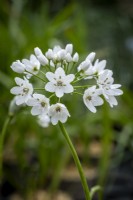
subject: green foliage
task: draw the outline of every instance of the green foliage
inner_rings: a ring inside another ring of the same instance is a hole
[[[67,43],[73,43],[76,51],[80,53],[84,59],[89,51],[96,51],[101,59],[107,58],[111,69],[111,65],[117,80],[127,87],[124,91],[123,97],[118,99],[119,103],[117,108],[111,109],[106,105],[98,111],[95,115],[86,110],[81,99],[75,96],[71,102],[67,98],[68,107],[72,116],[69,120],[66,126],[68,131],[75,142],[80,141],[84,149],[85,154],[84,161],[88,160],[91,166],[91,160],[89,156],[88,148],[92,141],[96,139],[101,142],[102,153],[101,158],[98,164],[99,175],[99,183],[104,184],[109,167],[113,160],[116,165],[123,157],[126,145],[133,151],[133,146],[131,138],[133,137],[133,100],[133,94],[130,88],[133,84],[132,79],[132,51],[128,45],[128,40],[133,31],[131,27],[132,24],[129,16],[125,16],[119,11],[118,15],[116,10],[106,10],[95,7],[91,4],[87,7],[75,1],[54,11],[49,2],[50,1],[40,1],[40,5],[35,6],[35,1],[32,8],[27,0],[15,0],[11,3],[5,0],[0,9],[0,65],[0,89],[1,93],[0,102],[0,130],[8,113],[8,109],[12,96],[9,91],[14,83],[13,79],[15,75],[10,69],[10,65],[14,60],[29,56],[33,51],[34,47],[38,46],[44,51],[56,44],[63,45]],[[49,177],[53,177],[53,182],[50,182],[49,187],[54,190],[58,186],[60,179],[60,174],[62,170],[71,159],[66,145],[57,127],[52,127],[45,129],[40,128],[37,124],[35,118],[31,117],[27,108],[22,108],[12,121],[8,129],[5,144],[5,152],[12,148],[11,155],[5,156],[5,162],[16,165],[19,170],[19,177],[24,182],[22,188],[22,183],[18,184],[17,178],[12,176],[12,171],[5,171],[5,175],[17,189],[26,193],[26,189],[31,190],[46,184]],[[112,147],[114,143],[118,144],[114,154],[112,155]],[[34,176],[35,184],[34,186],[32,178]]]

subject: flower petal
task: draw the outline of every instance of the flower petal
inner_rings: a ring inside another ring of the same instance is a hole
[[[115,104],[115,106],[119,104],[118,103],[115,97],[113,96],[109,96],[109,98],[105,100],[107,100],[107,101],[110,105],[112,108]]]
[[[57,67],[57,71],[56,69],[55,74],[56,78],[59,78],[61,75],[62,79],[65,75],[66,76],[64,71],[63,68],[59,67],[58,69]]]
[[[51,117],[51,122],[54,126],[55,125],[58,123],[58,119],[55,117]]]
[[[55,74],[51,72],[47,72],[46,75],[47,79],[52,82],[55,83],[56,83]]]
[[[68,86],[64,86],[63,89],[64,93],[72,93],[74,90],[73,86],[69,84],[66,85]]]
[[[48,82],[45,86],[45,90],[49,92],[55,92],[56,87],[52,82]]]
[[[25,97],[23,96],[16,96],[16,105],[20,105],[24,103],[25,103]]]
[[[34,106],[38,104],[39,104],[38,100],[34,98],[32,98],[28,99],[29,100],[25,103],[29,106]]]
[[[66,84],[72,82],[74,80],[75,76],[74,74],[71,74],[67,75],[64,79],[64,80]]]
[[[85,104],[89,110],[94,113],[96,113],[96,109],[92,103],[93,102],[89,101]]]
[[[32,106],[31,113],[34,117],[35,116],[41,114],[41,110],[38,106],[34,106],[33,108]]]
[[[92,101],[94,106],[99,106],[103,104],[104,102],[102,98],[98,96],[96,97],[92,97]]]
[[[65,94],[64,93],[62,87],[56,87],[55,90],[56,96],[60,98],[61,97]]]
[[[18,77],[17,78],[16,76],[15,81],[17,85],[22,85],[24,82],[24,80]]]
[[[21,94],[23,89],[21,87],[17,86],[13,87],[10,91],[11,93],[17,95]]]

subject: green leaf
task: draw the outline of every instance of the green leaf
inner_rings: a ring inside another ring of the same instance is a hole
[[[93,197],[96,192],[100,192],[102,190],[101,186],[97,185],[92,188],[91,189],[90,194],[91,200],[92,200]]]

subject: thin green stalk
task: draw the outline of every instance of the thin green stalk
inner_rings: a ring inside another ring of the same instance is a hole
[[[40,71],[45,77],[46,75],[41,69]]]
[[[4,141],[6,133],[7,128],[11,118],[11,116],[8,116],[7,119],[6,119],[2,129],[2,131],[0,135],[0,184],[2,181],[2,172],[3,158],[3,149]]]
[[[89,76],[87,75],[82,75],[78,77],[75,78],[79,78],[75,80],[71,83],[76,83]]]
[[[45,88],[34,88],[34,90],[45,90]]]
[[[72,93],[77,94],[83,96],[83,94],[78,92],[74,92]]]
[[[74,88],[87,88],[91,86],[92,85],[84,85],[80,86],[74,86]]]
[[[76,151],[72,143],[66,130],[64,126],[60,121],[59,124],[59,125],[63,135],[65,138],[68,145],[70,149],[76,165],[80,176],[81,181],[84,191],[86,199],[87,200],[91,200],[90,193],[88,186],[87,181],[84,174],[82,167],[80,162]]]
[[[86,77],[81,76],[83,77],[80,77],[74,81],[72,82],[75,83],[76,83],[80,81]]]
[[[69,67],[69,62],[66,66],[66,74],[67,74]]]
[[[76,63],[73,63],[69,69],[69,72],[70,74],[72,70],[75,69],[74,67]],[[76,72],[75,76],[76,78],[76,74],[77,74]]]
[[[32,73],[28,71],[25,71],[32,75],[36,77],[42,81],[45,82],[47,81],[43,79],[37,75]]]

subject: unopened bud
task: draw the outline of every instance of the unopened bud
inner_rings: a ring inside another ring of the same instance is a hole
[[[93,62],[94,59],[96,54],[97,53],[93,52],[91,53],[87,56],[86,60],[90,60],[90,62]]]
[[[70,53],[70,56],[72,54],[73,50],[73,45],[71,44],[67,44],[65,48],[66,52],[69,53]]]
[[[74,63],[78,62],[79,58],[79,57],[78,53],[75,53],[73,57],[73,62],[76,62]]]

